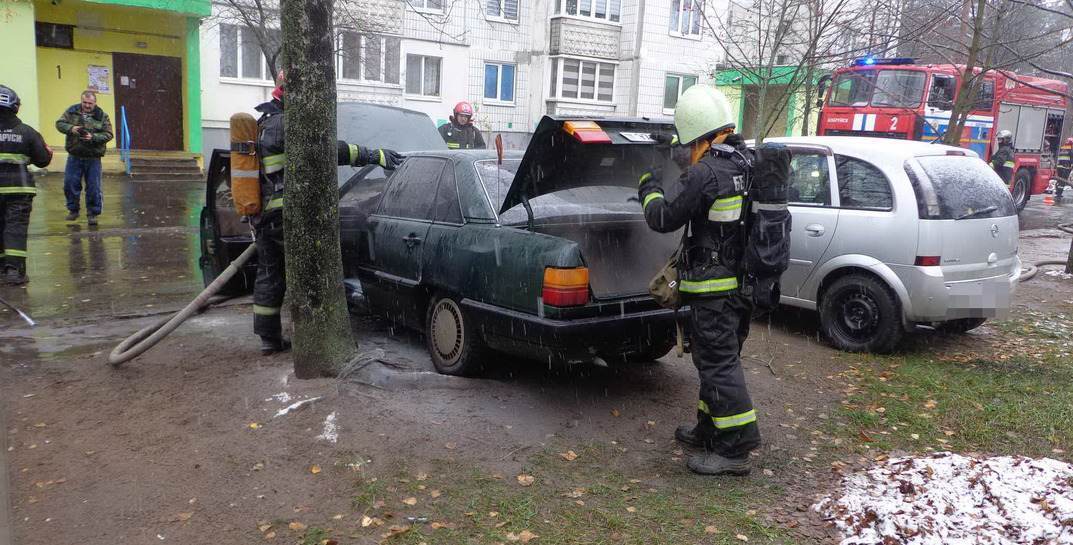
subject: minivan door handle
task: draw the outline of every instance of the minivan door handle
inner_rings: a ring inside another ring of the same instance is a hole
[[[825,232],[824,226],[817,224],[810,224],[805,227],[805,229],[811,237],[818,237],[822,236]]]

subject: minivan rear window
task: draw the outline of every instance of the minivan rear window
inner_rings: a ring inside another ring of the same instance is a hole
[[[1009,191],[995,172],[983,161],[975,157],[955,155],[918,157],[906,163],[906,169],[916,194],[920,219],[974,219],[1003,217],[1016,215],[1016,208]]]

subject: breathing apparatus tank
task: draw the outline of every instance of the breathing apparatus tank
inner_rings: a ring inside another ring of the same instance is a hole
[[[230,116],[230,132],[231,152],[230,156],[231,174],[231,190],[236,213],[241,216],[254,216],[260,214],[262,207],[262,201],[259,177],[259,159],[256,146],[257,124],[252,115],[240,111]]]

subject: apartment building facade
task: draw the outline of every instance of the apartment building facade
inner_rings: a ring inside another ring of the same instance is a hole
[[[679,95],[691,85],[712,80],[713,69],[724,53],[706,23],[702,0],[355,0],[340,7],[354,12],[341,14],[337,27],[337,80],[339,100],[393,105],[425,112],[438,124],[445,123],[456,102],[470,100],[476,111],[475,122],[487,135],[502,134],[507,148],[522,148],[544,114],[671,117]],[[227,145],[227,121],[234,111],[252,111],[255,105],[269,98],[272,87],[271,75],[254,31],[221,15],[227,4],[217,4],[202,28],[202,104],[205,153]],[[361,21],[361,29],[348,28],[347,21]]]

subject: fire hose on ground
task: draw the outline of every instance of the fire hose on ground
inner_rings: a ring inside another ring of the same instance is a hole
[[[1040,261],[1030,264],[1024,268],[1021,277],[1019,281],[1022,282],[1030,280],[1038,274],[1040,267],[1050,265],[1067,265],[1068,261],[1068,257],[1067,260],[1046,260]],[[1059,224],[1057,228],[1067,233],[1073,234],[1073,223],[1068,223],[1064,224]]]
[[[195,314],[214,304],[221,302],[230,298],[216,295],[241,269],[244,264],[256,253],[256,245],[250,244],[248,248],[229,264],[227,268],[194,299],[182,309],[176,313],[140,330],[117,345],[110,354],[108,360],[112,366],[118,366],[142,354],[176,329],[185,321]]]

